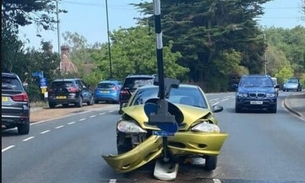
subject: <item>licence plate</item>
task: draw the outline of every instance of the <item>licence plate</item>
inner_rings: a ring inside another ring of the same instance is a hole
[[[110,93],[110,91],[101,91],[101,93]]]
[[[8,101],[8,97],[2,97],[2,102],[4,102]]]
[[[263,104],[263,101],[250,101],[250,104],[256,105],[260,105]]]
[[[56,99],[66,99],[66,96],[57,96]]]

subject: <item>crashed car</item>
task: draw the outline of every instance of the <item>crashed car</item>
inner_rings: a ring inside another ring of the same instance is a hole
[[[205,162],[204,166],[206,170],[211,171],[215,169],[217,165],[217,157],[228,135],[227,133],[222,133],[219,128],[217,119],[215,118],[214,113],[220,112],[224,109],[218,105],[210,106],[204,92],[197,85],[180,84],[179,88],[172,88],[167,99],[169,104],[168,109],[169,113],[175,116],[176,121],[178,124],[178,131],[172,136],[168,136],[168,149],[170,157],[179,163],[184,162],[191,157],[202,158]],[[148,85],[137,89],[135,93],[124,108],[122,109],[124,113],[117,123],[116,127],[117,139],[117,147],[118,155],[102,155],[105,161],[116,171],[122,173],[126,173],[134,170],[162,156],[163,145],[162,142],[162,137],[153,133],[161,129],[148,123],[148,118],[144,110],[144,104],[148,101],[155,100],[158,96],[158,86]]]

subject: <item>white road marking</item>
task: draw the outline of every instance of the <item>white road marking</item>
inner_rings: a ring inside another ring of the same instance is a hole
[[[56,127],[55,128],[55,129],[59,129],[65,126],[61,125]]]
[[[213,182],[216,183],[220,183],[222,182],[218,179],[213,179]]]
[[[83,118],[78,121],[83,121],[87,119],[85,118]]]
[[[92,115],[92,116],[89,117],[92,118],[96,117],[96,115]]]
[[[34,136],[32,136],[23,140],[25,142],[34,138]]]
[[[209,101],[219,100],[219,98],[214,98],[216,99],[212,99]]]
[[[226,99],[222,99],[221,102],[227,101],[228,99],[227,97]]]
[[[116,183],[116,179],[111,179],[110,178],[109,183]]]
[[[42,132],[39,134],[44,134],[50,132],[50,130],[47,130]]]
[[[218,102],[216,102],[211,105],[216,105],[220,103]]]
[[[12,145],[7,147],[3,149],[2,148],[2,152],[6,151],[16,146],[14,145]]]
[[[226,96],[223,98],[228,98],[226,99],[233,97],[231,96]]]
[[[107,113],[104,112],[103,113],[99,113],[99,115],[103,115]]]
[[[69,122],[68,125],[71,125],[75,123],[74,120],[73,122]]]
[[[109,113],[115,112],[117,110],[110,110]]]

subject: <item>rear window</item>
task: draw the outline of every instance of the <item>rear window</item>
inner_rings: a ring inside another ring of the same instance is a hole
[[[139,87],[147,85],[152,85],[154,81],[154,78],[149,78],[145,77],[147,78],[126,78],[123,88],[126,89],[137,89]]]
[[[113,83],[99,83],[97,87],[98,88],[111,88],[115,87],[115,84]]]
[[[69,87],[73,87],[74,85],[72,81],[55,81],[57,82],[53,82],[51,86],[51,88],[62,88]]]
[[[23,87],[19,80],[17,78],[3,77],[2,78],[2,89],[13,90],[23,90]]]

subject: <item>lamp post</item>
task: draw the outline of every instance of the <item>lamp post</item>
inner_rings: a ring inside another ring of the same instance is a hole
[[[108,79],[112,79],[112,66],[111,51],[110,38],[109,23],[108,8],[108,0],[105,0],[106,11],[106,15],[107,29],[108,45],[108,52],[109,66],[110,78]]]
[[[267,54],[265,49],[264,58],[264,63],[265,61],[264,66],[264,72],[266,76],[267,74]],[[264,33],[263,32],[264,42],[267,43],[266,40],[266,34]]]
[[[59,18],[59,9],[58,0],[56,0],[56,9],[57,25],[57,32],[58,46],[58,50],[59,58],[61,58],[61,51],[60,44],[61,46],[60,39],[60,33]],[[59,66],[59,70],[61,73],[62,68],[61,65],[61,61],[60,59]]]

